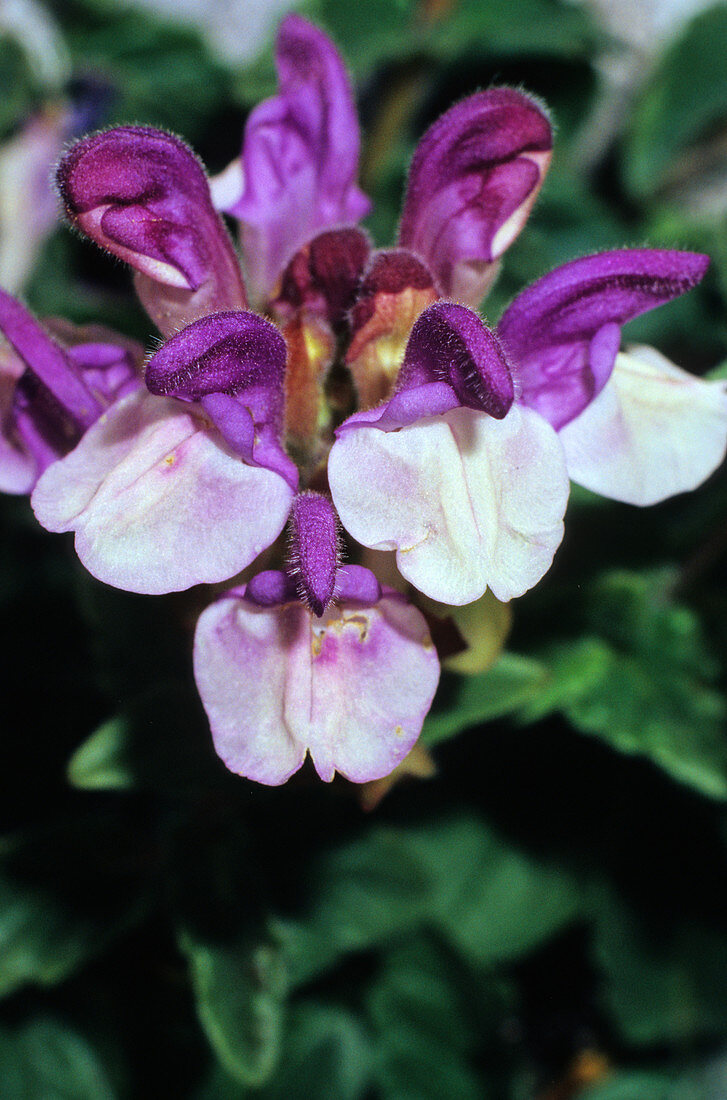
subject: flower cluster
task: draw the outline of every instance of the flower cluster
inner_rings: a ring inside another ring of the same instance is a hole
[[[500,87],[472,95],[446,112],[426,133],[413,157],[396,247],[375,251],[358,224],[370,206],[357,184],[359,141],[352,91],[342,62],[326,35],[295,14],[284,19],[277,40],[278,94],[250,113],[239,158],[213,181],[179,137],[134,125],[92,134],[73,145],[58,166],[58,185],[70,223],[133,269],[136,292],[165,341],[144,365],[143,349],[110,332],[36,320],[6,292],[0,292],[0,327],[7,342],[0,359],[0,488],[31,495],[36,518],[50,532],[74,531],[77,555],[95,578],[131,592],[161,594],[203,583],[234,583],[199,618],[194,647],[195,676],[219,755],[233,771],[269,785],[283,783],[309,755],[322,779],[339,772],[357,783],[383,777],[401,762],[416,741],[437,687],[440,664],[416,593],[450,605],[466,605],[489,591],[502,602],[521,595],[543,578],[561,541],[570,480],[617,500],[646,505],[700,484],[723,459],[727,442],[727,399],[723,384],[695,380],[646,347],[619,351],[623,323],[693,288],[709,262],[701,254],[647,249],[621,250],[580,258],[548,274],[515,298],[493,332],[475,312],[535,201],[551,158],[552,130],[543,106],[522,92]],[[362,548],[393,551],[410,595],[385,587],[364,564]],[[239,222],[241,264],[220,212]],[[268,569],[238,578],[264,551]]]

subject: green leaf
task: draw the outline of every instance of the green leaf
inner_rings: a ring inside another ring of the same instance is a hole
[[[727,106],[727,71],[724,65],[724,57],[727,50],[727,7],[719,4],[697,16],[665,52],[650,77],[634,113],[631,135],[626,145],[624,166],[627,185],[638,195],[647,196],[662,183],[690,144],[704,134],[709,126],[724,116]]]
[[[444,707],[426,717],[421,739],[424,745],[434,745],[478,724],[508,715],[516,711],[540,691],[548,675],[546,667],[536,660],[505,652],[488,671],[480,675],[460,677],[453,681],[454,689],[452,697],[445,697]]]
[[[451,60],[464,53],[477,56],[494,56],[532,54],[540,56],[577,56],[586,52],[592,35],[590,20],[585,13],[555,0],[512,0],[506,5],[484,4],[477,0],[462,0],[448,11],[445,18],[429,17],[418,0],[370,0],[364,5],[345,8],[334,0],[310,0],[305,9],[314,20],[322,23],[333,37],[346,60],[356,74],[368,74],[372,68],[391,62],[423,56],[441,61]]]
[[[596,917],[594,948],[597,965],[602,974],[601,985],[603,1003],[620,1033],[628,1043],[635,1045],[686,1043],[723,1032],[727,1008],[727,935],[697,919],[676,919],[668,912],[656,913],[647,918],[610,891],[604,890],[595,909]]]
[[[434,926],[474,964],[486,966],[514,958],[539,944],[582,912],[585,888],[559,866],[527,855],[473,817],[452,817],[417,828],[381,827],[331,853],[310,870],[311,893],[304,914],[296,920],[277,921],[274,930],[283,947],[293,985],[301,985],[334,966],[342,957],[406,936],[423,927]]]
[[[122,712],[101,725],[76,751],[69,762],[67,772],[70,783],[84,790],[120,790],[134,788],[183,792],[194,791],[226,781],[227,777],[214,755],[207,725],[202,715],[198,697],[188,685],[171,684],[148,691],[126,706]]]
[[[316,1100],[330,1097],[336,1100],[358,1100],[365,1095],[370,1078],[373,1055],[369,1039],[359,1018],[342,1007],[306,999],[292,1006],[287,1016],[281,1057],[273,1079],[266,1085],[252,1093],[257,1100]],[[194,1100],[242,1100],[251,1096],[251,1091],[226,1073],[218,1063],[213,1069],[200,1090],[194,1094]]]
[[[478,1038],[458,979],[445,952],[437,948],[428,937],[418,936],[397,947],[388,954],[367,999],[369,1013],[377,1035],[378,1066],[376,1076],[383,1100],[437,1100],[444,1096],[476,1100],[482,1097],[482,1084],[470,1060]]]
[[[285,969],[280,949],[270,944],[250,941],[232,945],[203,942],[186,931],[180,935],[180,947],[188,958],[199,1017],[206,1035],[225,1069],[238,1081],[248,1086],[260,1086],[270,1078],[279,1060],[283,1011],[286,989]]]
[[[466,819],[453,819],[431,832],[422,847],[422,857],[427,861],[435,886],[435,912],[438,925],[445,936],[470,961],[481,967],[488,967],[517,958],[532,950],[582,914],[588,906],[588,884],[556,863],[527,854],[494,831]],[[456,853],[456,866],[448,866],[452,853]]]
[[[372,1056],[369,1040],[359,1020],[346,1009],[305,999],[291,1010],[280,1067],[275,1079],[264,1093],[264,1100],[310,1100],[317,1097],[329,1096],[341,1100],[358,1100],[365,1095],[370,1076]]]
[[[146,907],[140,889],[139,838],[128,825],[99,818],[85,818],[78,821],[59,822],[4,846],[0,852],[0,997],[28,984],[49,985],[57,984],[104,949],[110,941],[137,921]]]
[[[669,570],[643,574],[615,572],[604,577],[592,588],[586,603],[587,629],[599,634],[552,647],[543,657],[550,669],[550,680],[523,712],[524,719],[532,721],[554,710],[560,710],[578,731],[597,736],[620,752],[645,756],[678,780],[712,798],[727,799],[727,738],[724,725],[727,709],[724,698],[709,685],[719,668],[705,646],[699,621],[693,611],[675,602],[671,593],[676,576]]]
[[[2,1100],[113,1100],[114,1093],[98,1055],[82,1036],[57,1021],[43,1018],[33,1021],[18,1029],[0,1029],[0,1064],[2,1068]]]

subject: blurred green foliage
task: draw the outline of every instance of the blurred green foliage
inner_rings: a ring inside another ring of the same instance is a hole
[[[66,541],[38,530],[24,500],[4,499],[0,600],[9,652],[4,661],[0,870],[0,1090],[3,1100],[76,1100],[168,1096],[207,1100],[428,1100],[722,1100],[727,1094],[727,679],[727,476],[723,470],[696,494],[641,512],[575,492],[557,565],[540,586],[517,603],[510,647],[489,671],[469,678],[447,674],[422,736],[439,767],[436,779],[395,787],[372,815],[360,810],[356,789],[340,781],[327,788],[306,772],[282,789],[264,790],[228,774],[217,760],[191,680],[191,630],[206,595],[141,598],[103,588],[83,573]],[[721,182],[727,196],[727,14],[722,4],[699,16],[658,57],[598,159],[585,166],[580,153],[604,88],[597,63],[606,42],[584,8],[549,0],[510,3],[311,0],[305,9],[334,34],[359,84],[364,133],[364,184],[376,203],[369,227],[380,244],[393,239],[409,156],[425,127],[456,98],[497,81],[524,86],[551,104],[558,127],[554,166],[526,231],[510,252],[485,313],[492,321],[524,282],[580,253],[632,243],[704,249],[714,257],[712,271],[698,291],[632,324],[629,337],[648,340],[697,374],[727,359],[727,203],[713,200]],[[275,82],[269,51],[247,69],[232,69],[211,56],[200,34],[103,0],[50,2],[70,51],[74,79],[97,88],[97,126],[123,120],[167,126],[193,143],[213,171],[237,153],[245,113]],[[26,296],[37,312],[103,322],[149,340],[125,272],[60,228],[45,246]],[[0,133],[10,135],[42,95],[20,50],[0,39]],[[601,1069],[587,1077],[588,1051]]]

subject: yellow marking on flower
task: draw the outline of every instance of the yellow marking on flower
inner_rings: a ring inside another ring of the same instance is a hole
[[[170,467],[174,464],[176,460],[176,456],[174,452],[170,452],[170,453],[166,455],[163,461],[166,465]]]

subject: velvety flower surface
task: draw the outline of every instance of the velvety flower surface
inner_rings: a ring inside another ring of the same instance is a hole
[[[277,537],[284,526],[293,497],[297,473],[274,437],[282,410],[281,390],[285,355],[285,344],[273,324],[242,310],[213,315],[191,325],[163,346],[147,367],[147,388],[114,404],[64,460],[52,464],[38,484],[31,500],[38,519],[49,531],[76,531],[76,552],[92,574],[107,583],[135,592],[160,593],[183,589],[199,583],[225,580],[241,570]]]
[[[412,329],[395,394],[386,405],[351,417],[341,426],[329,460],[329,479],[334,501],[344,526],[359,542],[376,549],[396,549],[400,573],[429,597],[450,604],[469,603],[490,588],[499,599],[508,600],[532,587],[546,571],[561,540],[569,486],[561,444],[551,426],[534,411],[513,404],[514,392],[508,365],[496,337],[465,307],[439,302],[424,311]]]
[[[69,219],[95,242],[132,266],[136,272],[136,289],[146,309],[164,335],[170,335],[183,325],[213,311],[246,307],[247,301],[237,258],[226,230],[213,206],[207,177],[193,153],[178,137],[146,127],[128,126],[94,134],[76,143],[61,161],[56,178]]]
[[[318,618],[298,598],[284,574],[261,574],[245,588],[231,591],[204,611],[198,622],[194,647],[195,679],[210,722],[216,750],[231,771],[267,784],[281,784],[300,768],[308,753],[320,777],[330,782],[336,772],[357,783],[387,775],[404,758],[416,740],[437,686],[440,666],[423,616],[398,593],[380,590],[369,571],[350,567],[339,570],[337,602]]]
[[[615,251],[584,257],[555,269],[517,296],[502,317],[496,331],[513,364],[521,391],[520,400],[542,414],[558,430],[575,417],[599,394],[610,376],[620,344],[622,324],[692,289],[704,277],[709,261],[705,255],[675,251],[634,249]]]
[[[240,220],[245,269],[252,300],[258,304],[272,296],[277,282],[293,253],[322,230],[356,222],[368,212],[371,204],[356,184],[360,141],[353,94],[340,55],[325,34],[294,13],[282,21],[276,42],[276,59],[280,88],[278,94],[253,110],[246,124],[239,175],[239,194],[224,195],[222,208]]]
[[[442,293],[477,308],[496,273],[496,261],[521,231],[538,193],[551,159],[552,133],[549,121],[539,104],[523,93],[504,87],[474,94],[451,108],[425,133],[412,159],[398,242],[423,258],[434,275]]]

